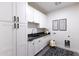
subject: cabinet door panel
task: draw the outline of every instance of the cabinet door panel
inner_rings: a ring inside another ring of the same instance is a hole
[[[23,54],[23,56],[26,55],[26,45],[27,41],[26,28],[26,24],[19,24],[19,29],[17,29],[17,55],[18,55],[22,56]]]
[[[34,56],[35,54],[35,45],[34,47],[35,44],[33,40],[32,42],[28,42],[28,56]]]
[[[39,23],[40,23],[40,12],[38,10],[34,9],[34,22]]]
[[[13,13],[12,14],[13,10],[13,6],[11,2],[0,2],[0,21],[12,21],[12,17]]]
[[[17,44],[13,42],[16,42],[13,37],[15,36],[13,36],[14,34],[14,30],[11,23],[1,22],[0,23],[0,55],[1,55],[5,56],[3,55],[8,56],[6,55],[11,56],[9,55],[13,56],[11,55],[16,55],[16,50],[15,52],[16,47],[15,49],[16,45],[14,44]]]
[[[37,54],[41,49],[41,38],[37,38],[39,39],[35,40],[35,54]]]
[[[34,18],[34,14],[33,9],[31,6],[28,6],[28,10],[27,8],[28,12],[27,11],[28,15],[26,16],[28,16],[28,20],[29,22],[33,22]]]
[[[44,14],[40,13],[40,16],[39,17],[40,17],[40,26],[41,28],[46,28],[46,24],[47,24],[46,22],[47,20],[46,20],[46,16]],[[46,23],[46,24],[45,23]]]
[[[26,23],[26,3],[24,2],[17,2],[17,17],[19,17],[19,22],[22,23]]]

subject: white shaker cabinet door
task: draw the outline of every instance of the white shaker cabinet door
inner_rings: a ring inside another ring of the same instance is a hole
[[[0,2],[0,57],[1,55],[5,56],[3,55],[8,56],[12,55],[10,56],[15,55],[16,55],[16,37],[15,39],[16,33],[15,34],[16,31],[13,27],[13,22],[12,24],[13,18],[13,3],[9,2]]]
[[[15,36],[14,31],[16,29],[13,29],[13,24],[12,23],[0,22],[0,57],[1,55],[6,56],[11,56],[9,55],[13,56],[11,55],[16,55],[16,42],[14,38],[14,34]]]
[[[19,28],[17,28],[17,55],[20,56],[25,56],[26,54],[26,49],[27,45],[26,47],[27,40],[26,29],[26,24],[19,24]]]
[[[28,10],[27,14],[28,13],[27,17],[28,15],[28,20],[29,22],[33,22],[34,20],[34,9],[30,6],[29,5],[27,10]]]
[[[13,3],[9,2],[0,2],[0,21],[9,21],[7,22],[11,21],[10,22],[12,21],[13,11]]]
[[[35,42],[33,41],[30,42],[29,40],[28,45],[28,56],[34,56],[35,54]]]
[[[36,54],[40,51],[42,46],[41,45],[41,38],[37,38],[35,41],[35,54]]]
[[[24,56],[28,53],[26,53],[26,49],[27,45],[26,47],[27,39],[26,31],[27,27],[26,13],[26,3],[24,2],[17,2],[16,7],[17,7],[16,10],[17,10],[16,15],[18,17],[17,20],[18,21],[17,24],[18,22],[17,27],[17,55],[20,56]],[[19,25],[19,29],[18,27]]]
[[[34,9],[34,21],[35,23],[39,23],[40,25],[40,15],[39,17],[40,13],[38,10]]]
[[[19,17],[19,23],[26,23],[26,3],[24,2],[17,2],[16,6],[17,5],[16,7],[17,11],[17,13],[16,11],[17,17]]]

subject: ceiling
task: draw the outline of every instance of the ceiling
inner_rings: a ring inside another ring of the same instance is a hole
[[[44,13],[46,14],[51,12],[52,11],[62,8],[76,4],[78,4],[78,2],[28,2],[29,5]]]

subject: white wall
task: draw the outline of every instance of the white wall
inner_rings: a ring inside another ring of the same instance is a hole
[[[49,28],[52,34],[51,35],[52,35],[52,39],[55,39],[56,41],[57,46],[64,48],[65,48],[64,45],[64,41],[65,39],[69,39],[71,43],[69,44],[71,44],[70,49],[71,50],[79,52],[79,4],[75,5],[70,7],[68,7],[54,11],[48,14],[49,24]],[[52,31],[52,20],[60,19],[64,19],[62,18],[67,18],[67,31]],[[72,37],[68,38],[68,36],[69,35]],[[56,34],[54,34],[52,33],[56,32]]]

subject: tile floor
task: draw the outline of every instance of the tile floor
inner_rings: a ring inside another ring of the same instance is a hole
[[[59,48],[60,47],[51,48],[47,46],[37,54],[34,56],[79,56],[79,54],[75,52],[70,51],[65,49]]]

